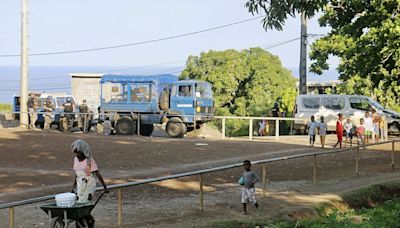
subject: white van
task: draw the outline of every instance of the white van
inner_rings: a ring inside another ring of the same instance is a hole
[[[353,95],[341,95],[336,94],[332,95],[299,95],[296,99],[296,103],[295,118],[300,118],[305,120],[296,120],[294,125],[295,133],[303,133],[305,128],[306,122],[310,120],[311,116],[315,116],[315,120],[319,121],[320,117],[323,115],[328,126],[328,131],[335,131],[337,118],[339,113],[342,113],[345,119],[350,117],[354,124],[359,124],[360,118],[364,118],[366,110],[376,110],[380,115],[384,114],[386,116],[386,120],[388,124],[388,132],[396,133],[400,132],[400,113],[386,109],[378,103],[370,98],[365,96]]]

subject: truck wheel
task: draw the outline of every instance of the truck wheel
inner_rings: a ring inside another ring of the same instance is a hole
[[[116,133],[119,135],[133,135],[135,132],[136,128],[133,120],[129,117],[125,116],[118,119],[115,126],[116,129]]]
[[[152,133],[154,128],[153,124],[142,124],[144,125],[140,125],[140,135],[145,136],[150,136]]]
[[[170,118],[168,122],[167,121],[166,130],[167,134],[172,138],[180,138],[184,136],[186,132],[187,131],[186,126],[181,119],[177,117],[172,117],[174,118]]]

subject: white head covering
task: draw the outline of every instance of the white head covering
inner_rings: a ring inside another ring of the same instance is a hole
[[[81,139],[77,139],[79,140],[75,140],[71,145],[72,152],[76,151],[75,150],[83,153],[87,159],[88,166],[90,163],[92,155],[92,150],[89,144],[85,141]]]

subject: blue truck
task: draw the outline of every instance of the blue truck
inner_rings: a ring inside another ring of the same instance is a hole
[[[206,122],[213,118],[214,107],[214,103],[212,91],[210,83],[202,81],[190,80],[179,80],[176,76],[167,74],[147,76],[133,75],[106,75],[102,76],[100,83],[101,89],[99,113],[99,121],[110,121],[116,134],[123,135],[128,135],[135,134],[139,127],[140,134],[146,136],[150,136],[154,128],[154,124],[159,124],[166,123],[166,132],[170,137],[175,138],[183,137],[186,133],[199,128]]]

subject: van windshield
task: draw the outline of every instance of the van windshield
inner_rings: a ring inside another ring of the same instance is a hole
[[[386,109],[384,107],[377,102],[371,99],[368,99],[371,105],[378,109],[382,110]]]

